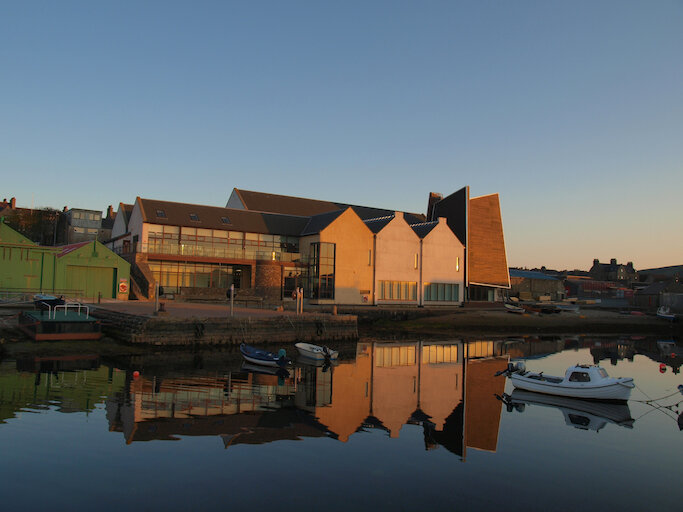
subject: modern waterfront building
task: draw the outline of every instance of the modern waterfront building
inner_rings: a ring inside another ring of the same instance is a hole
[[[468,290],[468,300],[479,301],[502,301],[506,292],[510,287],[510,283],[499,198],[498,193],[472,198],[468,186],[463,188],[444,198],[439,194],[431,193],[428,202],[428,220],[434,220],[440,217],[446,218],[448,225],[466,248],[465,259],[465,271]]]
[[[132,206],[120,203],[109,246],[133,264],[133,291],[142,298],[153,296],[155,284],[160,285],[165,293],[187,297],[222,298],[232,284],[244,296],[253,296],[275,301],[291,297],[296,288],[303,287],[306,299],[318,304],[376,305],[380,304],[433,305],[460,304],[466,300],[468,248],[452,227],[458,223],[457,212],[443,207],[444,216],[440,214],[438,200],[430,216],[368,207],[234,189],[225,208],[138,198]],[[497,195],[491,205],[472,198],[469,210],[498,218],[493,230],[484,222],[467,221],[473,247],[479,250],[478,264],[470,263],[478,280],[472,284],[493,289],[509,286]],[[481,242],[488,235],[499,237],[494,242]],[[498,296],[490,292],[484,298],[494,301]],[[495,275],[483,276],[487,269]],[[489,230],[479,229],[481,223]]]

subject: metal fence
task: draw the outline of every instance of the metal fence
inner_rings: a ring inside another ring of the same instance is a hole
[[[142,243],[138,242],[129,247],[121,247],[113,249],[117,254],[122,255],[133,253],[144,253],[150,255],[161,255],[214,258],[219,259],[241,259],[267,261],[296,262],[301,262],[302,258],[300,253],[293,253],[275,250],[257,250],[246,248],[240,248],[207,246],[183,244],[158,244]]]
[[[32,302],[35,295],[40,294],[48,294],[56,296],[61,296],[75,298],[80,298],[85,297],[85,290],[67,289],[59,289],[51,290],[27,288],[19,288],[17,289],[0,289],[0,304],[7,304]]]

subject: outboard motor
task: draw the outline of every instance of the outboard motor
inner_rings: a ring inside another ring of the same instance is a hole
[[[525,364],[521,361],[516,363],[508,363],[506,369],[496,372],[494,376],[504,375],[509,376],[513,373],[519,372],[520,373],[524,373],[526,370]]]
[[[522,373],[526,371],[526,367],[524,363],[525,362],[519,361],[513,365],[515,373],[516,372]]]
[[[278,357],[277,364],[282,368],[286,367],[289,363],[289,359],[287,358],[285,349],[280,349],[278,352]]]

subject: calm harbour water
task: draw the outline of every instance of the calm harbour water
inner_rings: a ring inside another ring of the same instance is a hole
[[[122,361],[108,361],[89,354],[50,360],[32,358],[0,361],[0,493],[4,510],[249,510],[446,510],[610,510],[682,510],[683,402],[680,368],[683,345],[655,338],[636,339],[624,338],[523,338],[473,341],[362,343],[344,350],[340,363],[330,368],[297,365],[285,375],[264,374],[244,366],[236,352],[151,356]],[[518,394],[506,378],[493,376],[509,359],[525,361],[528,369],[561,376],[570,364],[599,362],[611,376],[632,376],[637,385],[628,404],[605,404]]]

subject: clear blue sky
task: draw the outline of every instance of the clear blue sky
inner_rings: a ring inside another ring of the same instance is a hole
[[[430,190],[448,194],[468,184],[473,196],[500,192],[509,265],[588,269],[594,258],[633,261],[637,269],[683,263],[683,2],[679,0],[499,1],[230,2],[6,0],[0,4],[0,197],[16,197],[18,205],[101,209],[140,197],[224,206],[233,187],[424,213]]]

